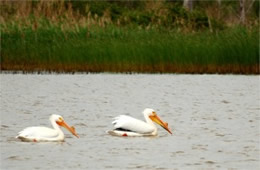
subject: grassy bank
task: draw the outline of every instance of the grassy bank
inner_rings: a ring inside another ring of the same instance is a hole
[[[88,7],[86,15],[73,11],[73,5],[62,2],[45,3],[44,1],[31,3],[29,2],[22,3],[19,8],[14,4],[7,3],[7,5],[1,7],[8,12],[1,16],[1,70],[44,71],[72,72],[76,71],[97,72],[150,72],[173,73],[226,73],[249,74],[259,74],[259,42],[258,23],[247,26],[231,26],[233,27],[220,26],[214,22],[217,27],[211,25],[208,17],[197,12],[188,14],[181,8],[173,6],[165,11],[173,21],[166,18],[162,20],[155,18],[162,17],[160,13],[154,13],[149,20],[138,8],[131,13],[125,9],[117,8],[114,3],[109,10],[105,9],[100,10],[102,6],[98,2],[98,8],[94,8],[98,14],[92,14],[90,10],[93,5]],[[122,12],[117,15],[117,10]],[[45,12],[45,16],[40,15]],[[125,11],[126,14],[121,14]]]
[[[12,32],[2,33],[2,70],[23,70],[32,71],[39,70],[62,71],[96,71],[129,72],[127,71],[140,72],[171,72],[200,73],[204,72],[209,73],[259,73],[259,64],[258,45],[259,39],[257,30],[251,31],[241,28],[232,29],[214,34],[207,32],[186,34],[174,31],[133,29],[134,28],[120,28],[111,26],[104,29],[99,27],[93,28],[79,28],[73,31],[63,31],[58,27],[51,27],[34,30],[30,29],[19,31],[14,27]]]

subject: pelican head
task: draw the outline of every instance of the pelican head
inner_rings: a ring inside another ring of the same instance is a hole
[[[63,127],[67,129],[69,131],[75,136],[79,138],[79,137],[76,132],[74,127],[72,126],[70,127],[65,121],[62,116],[53,114],[54,115],[51,115],[50,119],[51,121],[55,121],[58,125]]]
[[[172,134],[171,130],[168,128],[168,124],[167,122],[163,122],[154,110],[149,108],[146,108],[143,112],[144,115],[149,117],[151,120],[159,125],[169,132],[171,134]]]

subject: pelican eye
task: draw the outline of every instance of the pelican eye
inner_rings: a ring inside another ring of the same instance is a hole
[[[57,118],[60,120],[58,121],[63,121],[62,117]]]
[[[156,112],[154,111],[151,112],[153,113],[151,114],[156,115]]]

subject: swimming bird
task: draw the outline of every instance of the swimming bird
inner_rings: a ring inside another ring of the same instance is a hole
[[[76,132],[74,127],[73,126],[71,127],[65,122],[62,116],[53,114],[54,115],[51,115],[49,119],[54,129],[53,129],[46,127],[28,127],[21,131],[22,132],[17,133],[19,134],[15,137],[23,141],[30,142],[34,142],[51,141],[56,142],[60,141],[64,141],[64,134],[60,128],[60,126],[64,127],[74,135],[79,138],[79,137]]]
[[[147,108],[143,111],[144,119],[145,117],[146,122],[142,121],[126,115],[121,115],[117,117],[115,117],[113,122],[111,123],[113,124],[115,129],[113,130],[107,131],[108,134],[116,136],[156,136],[157,134],[157,128],[153,122],[157,123],[159,125],[169,132],[171,134],[172,134],[171,130],[168,127],[168,123],[162,121],[153,109]]]

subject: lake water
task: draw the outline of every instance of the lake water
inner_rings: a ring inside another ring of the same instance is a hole
[[[260,163],[260,128],[260,76],[228,75],[212,75],[140,74],[40,74],[8,74],[0,73],[1,83],[1,161],[0,169],[6,170],[51,169],[156,169],[224,169],[228,168],[241,169],[260,169]],[[112,129],[112,118],[121,114],[127,114],[143,120],[142,110],[147,107],[155,109],[160,118],[168,123],[173,132],[173,136],[158,126],[158,137],[118,137],[107,135],[106,131]],[[51,114],[61,114],[69,125],[75,126],[80,138],[76,138],[63,129],[66,136],[65,142],[55,143],[34,143],[22,142],[14,138],[18,132],[26,127],[38,125],[50,127],[49,118]]]

